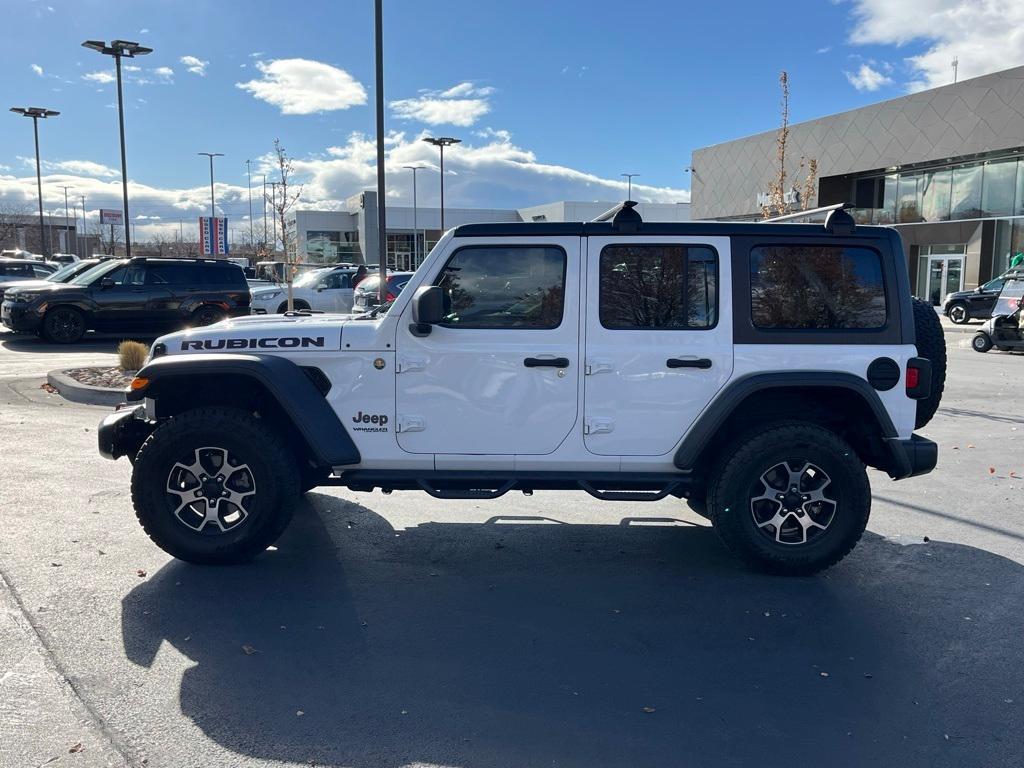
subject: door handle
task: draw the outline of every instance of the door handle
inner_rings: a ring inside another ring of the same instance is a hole
[[[569,359],[564,357],[550,358],[541,358],[529,357],[524,359],[524,365],[529,368],[538,367],[544,367],[567,368],[570,363]]]
[[[666,364],[669,369],[682,368],[687,368],[710,369],[712,366],[712,360],[705,358],[669,358]]]

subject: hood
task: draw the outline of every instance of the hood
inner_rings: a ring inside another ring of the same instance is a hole
[[[948,300],[965,299],[976,294],[976,290],[966,290],[962,291],[957,291],[946,294],[946,299]]]
[[[0,283],[0,297],[7,291],[14,289],[28,289],[47,288],[58,283],[42,279],[40,280],[29,280]]]
[[[336,352],[340,350],[343,329],[353,315],[319,314],[318,315],[289,317],[278,315],[266,316],[258,315],[229,319],[209,326],[188,329],[160,337],[154,344],[164,344],[167,355],[210,352],[256,352],[265,353],[312,352]]]
[[[250,285],[249,287],[251,293],[254,298],[264,295],[282,292],[286,290],[284,286],[270,285],[254,286]]]

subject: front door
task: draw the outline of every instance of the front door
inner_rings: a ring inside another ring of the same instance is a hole
[[[476,244],[470,239],[463,240],[429,281],[445,290],[447,318],[423,337],[411,333],[411,306],[400,319],[397,342],[396,403],[399,446],[410,453],[463,454],[545,454],[553,452],[571,432],[577,420],[579,373],[579,303],[580,237],[527,238],[516,237]]]
[[[158,309],[162,304],[170,300],[171,294],[166,288],[154,285],[146,285],[146,266],[142,264],[128,264],[105,275],[90,285],[90,292],[95,303],[94,320],[98,327],[115,329],[152,328],[159,325],[160,313]],[[114,283],[105,287],[100,283],[108,279]]]
[[[963,289],[963,256],[929,256],[927,295],[932,304],[938,306],[948,293],[959,291]]]
[[[584,388],[584,443],[590,452],[602,455],[663,455],[670,451],[731,376],[733,365],[731,298],[720,286],[730,286],[730,245],[729,238],[645,237],[641,245],[622,237],[602,238],[590,237],[587,250],[586,346]]]

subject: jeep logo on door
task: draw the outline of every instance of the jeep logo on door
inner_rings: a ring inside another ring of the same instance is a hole
[[[195,340],[185,340],[181,342],[181,351],[185,351],[257,349],[269,349],[324,348],[326,341],[323,336],[311,337],[288,336],[284,337],[240,338],[227,338]]]

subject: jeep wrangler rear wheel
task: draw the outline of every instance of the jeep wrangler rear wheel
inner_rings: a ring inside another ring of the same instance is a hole
[[[931,361],[931,386],[930,395],[926,398],[917,400],[916,406],[915,429],[922,428],[928,424],[938,409],[943,394],[946,377],[947,359],[944,331],[934,307],[928,302],[913,297],[912,301],[915,329],[916,345],[919,355]]]
[[[834,565],[853,549],[865,529],[870,509],[870,488],[864,466],[850,446],[831,430],[807,423],[787,423],[750,433],[723,453],[723,459],[708,489],[708,508],[715,529],[728,548],[747,561],[773,572],[791,575],[809,575]]]
[[[276,433],[261,421],[245,411],[221,408],[206,408],[185,412],[164,422],[146,439],[135,458],[131,487],[136,516],[151,539],[169,554],[189,562],[207,564],[233,563],[248,560],[264,550],[280,536],[291,518],[292,507],[299,494],[298,469],[290,452]]]

